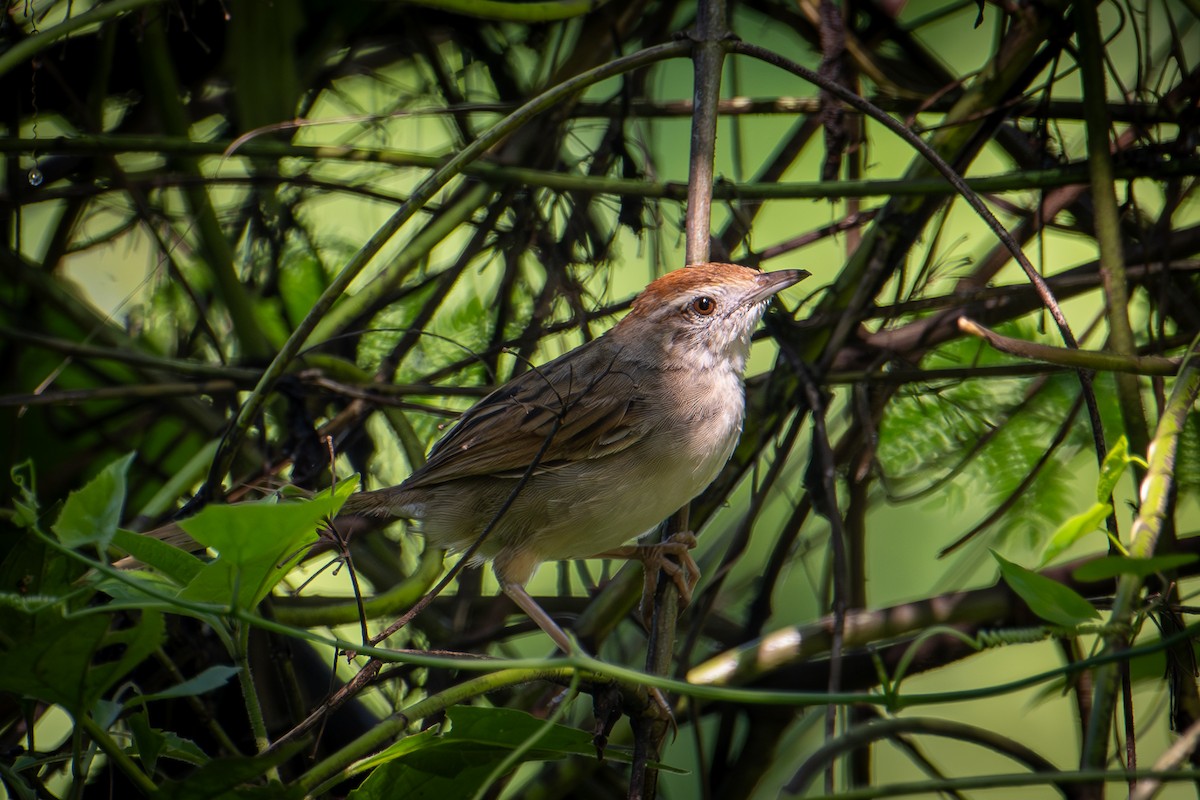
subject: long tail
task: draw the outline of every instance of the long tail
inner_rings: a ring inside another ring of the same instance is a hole
[[[349,497],[340,510],[339,515],[379,517],[410,519],[419,518],[421,514],[420,504],[412,498],[412,492],[398,487],[389,487],[382,489],[354,493]]]

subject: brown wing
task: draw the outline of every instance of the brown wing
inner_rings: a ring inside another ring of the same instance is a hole
[[[601,338],[514,379],[471,407],[430,452],[427,463],[405,481],[405,487],[415,488],[467,477],[486,476],[520,477],[537,458],[536,472],[546,471],[576,461],[601,457],[623,450],[643,437],[649,426],[643,414],[644,404],[637,381],[615,363],[617,354],[610,342]]]

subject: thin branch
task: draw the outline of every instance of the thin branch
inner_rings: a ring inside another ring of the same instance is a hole
[[[1062,366],[1099,372],[1108,371],[1128,374],[1174,376],[1179,372],[1183,359],[1154,356],[1125,355],[1106,351],[1092,351],[1054,347],[1004,336],[981,325],[966,317],[959,317],[957,326],[963,332],[980,338],[999,351],[1020,357]]]

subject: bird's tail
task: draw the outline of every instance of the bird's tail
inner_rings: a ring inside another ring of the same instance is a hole
[[[416,501],[411,492],[396,486],[382,489],[358,492],[349,497],[339,511],[339,516],[357,516],[408,519],[419,519],[422,515],[421,504]]]

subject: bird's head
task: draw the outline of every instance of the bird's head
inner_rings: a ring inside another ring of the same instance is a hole
[[[706,263],[675,270],[652,282],[633,302],[631,310],[611,332],[624,346],[645,352],[648,359],[661,360],[664,367],[712,368],[728,365],[741,372],[749,351],[751,335],[772,296],[808,276],[805,270],[783,270],[767,272],[733,264]]]

